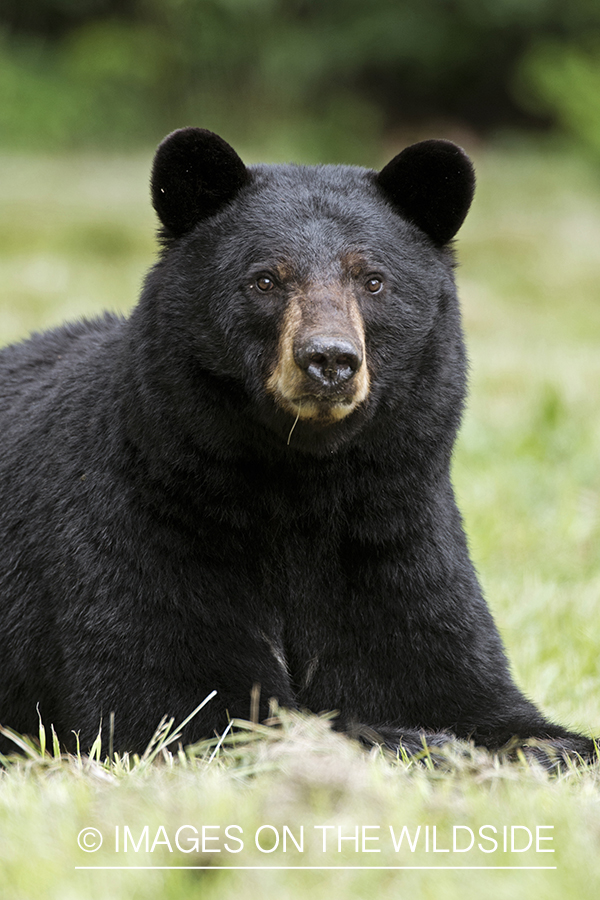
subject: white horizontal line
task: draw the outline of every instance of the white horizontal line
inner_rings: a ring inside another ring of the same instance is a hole
[[[274,866],[229,866],[214,865],[210,866],[76,866],[75,870],[205,870],[209,871],[232,870],[311,870],[418,870],[551,870],[556,870],[558,866],[490,866],[486,865],[474,866]]]

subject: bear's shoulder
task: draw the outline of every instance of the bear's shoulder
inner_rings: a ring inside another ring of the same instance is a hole
[[[120,316],[108,312],[100,317],[92,319],[82,319],[42,332],[34,332],[28,338],[0,349],[0,372],[3,378],[13,372],[27,370],[32,373],[37,370],[41,371],[52,367],[65,358],[87,354],[93,348],[103,344],[108,340],[119,336],[125,320]]]

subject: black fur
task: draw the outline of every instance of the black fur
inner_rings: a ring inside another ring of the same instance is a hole
[[[37,335],[0,353],[0,455],[0,722],[23,732],[37,732],[37,711],[67,744],[73,728],[89,748],[102,718],[106,737],[110,712],[115,712],[115,748],[142,750],[163,714],[182,721],[213,688],[219,693],[186,728],[184,740],[193,741],[225,727],[228,716],[248,717],[252,685],[260,684],[262,717],[271,696],[287,707],[340,710],[339,725],[358,735],[380,734],[389,745],[419,749],[424,732],[434,746],[453,734],[496,749],[513,737],[551,739],[558,750],[592,756],[593,741],[548,722],[512,682],[500,639],[480,590],[469,556],[449,477],[450,458],[465,396],[465,359],[449,241],[465,216],[473,186],[472,168],[461,151],[442,142],[406,151],[380,173],[349,167],[244,166],[225,141],[195,129],[176,133],[159,147],[153,173],[153,200],[169,238],[130,318],[107,317]],[[280,329],[291,294],[327,285],[352,292],[364,323],[371,392],[349,417],[323,428],[280,409],[264,386],[277,361]],[[256,290],[257,276],[284,264],[288,275],[266,294]],[[339,261],[354,252],[369,262],[359,276],[345,274]],[[383,291],[370,295],[362,284],[371,271],[382,277]],[[453,159],[441,178],[431,158]]]
[[[239,156],[223,139],[209,131],[197,128],[184,128],[172,133],[161,142],[155,156],[151,178],[151,189],[153,205],[163,224],[166,236],[179,236],[190,230],[200,219],[209,217],[234,196],[249,179],[249,173]]]
[[[442,140],[427,140],[407,147],[386,165],[377,177],[378,182],[387,194],[399,213],[423,229],[436,243],[443,245],[453,238],[465,219],[472,201],[475,187],[475,176],[472,164],[463,150],[451,142]]]

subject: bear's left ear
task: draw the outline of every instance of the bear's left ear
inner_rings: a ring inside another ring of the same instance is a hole
[[[238,155],[229,144],[217,135],[204,129],[189,127],[174,131],[162,141],[155,154],[151,178],[151,189],[153,206],[168,233],[177,237],[189,231],[197,222],[214,214],[250,180],[250,173]]]
[[[474,168],[469,158],[462,149],[450,141],[442,140],[427,140],[409,146],[390,161],[375,177],[375,181],[398,212],[422,229],[439,245],[446,244],[457,233],[465,218],[473,198],[475,183]]]

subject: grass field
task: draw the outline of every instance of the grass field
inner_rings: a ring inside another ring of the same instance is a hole
[[[567,897],[596,898],[600,889],[600,772],[598,766],[553,777],[524,763],[502,764],[481,752],[450,756],[444,769],[406,764],[375,752],[369,756],[329,730],[323,718],[285,717],[282,729],[240,729],[232,745],[199,747],[188,755],[160,753],[154,761],[58,760],[49,753],[11,764],[0,780],[0,896],[9,900],[91,898],[272,898],[401,898],[523,897],[533,892],[550,900]],[[551,150],[509,148],[475,152],[480,185],[474,207],[459,237],[459,278],[471,365],[471,397],[455,458],[454,479],[475,562],[506,644],[518,683],[553,718],[589,733],[600,732],[600,173],[570,155]],[[154,223],[146,193],[151,154],[132,158],[0,158],[0,342],[6,342],[68,318],[132,306],[154,251]],[[76,840],[83,828],[97,828],[105,839],[98,853],[81,850]],[[155,869],[83,871],[80,866],[151,866]],[[298,866],[302,869],[227,869],[223,867]],[[207,868],[168,870],[157,866],[202,866]],[[405,825],[408,830],[398,851],[394,846]]]

